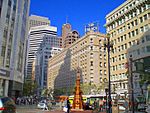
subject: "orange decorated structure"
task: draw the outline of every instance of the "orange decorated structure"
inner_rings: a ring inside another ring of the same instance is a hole
[[[83,110],[83,103],[82,96],[82,92],[80,88],[80,73],[78,68],[77,70],[77,74],[76,85],[74,94],[74,98],[72,108],[72,110],[78,110],[76,111],[81,110],[79,111]]]

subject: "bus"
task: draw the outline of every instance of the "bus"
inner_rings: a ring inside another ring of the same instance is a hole
[[[88,109],[92,109],[92,107],[95,101],[96,101],[100,104],[98,105],[103,104],[107,103],[106,102],[106,95],[82,95],[83,103],[84,103],[84,107],[86,107]],[[72,96],[69,96],[69,101],[71,106],[72,106],[74,97],[74,95],[70,95]]]

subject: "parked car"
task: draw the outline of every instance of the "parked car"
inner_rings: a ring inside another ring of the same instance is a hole
[[[0,97],[0,113],[16,113],[16,106],[14,100],[9,97]]]

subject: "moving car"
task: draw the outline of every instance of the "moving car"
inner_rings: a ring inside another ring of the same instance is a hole
[[[0,97],[0,113],[16,113],[16,106],[14,100],[9,97]]]
[[[42,102],[39,102],[37,106],[39,109],[45,109],[46,107],[46,103]]]

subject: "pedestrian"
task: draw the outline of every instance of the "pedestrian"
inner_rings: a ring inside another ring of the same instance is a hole
[[[67,98],[67,106],[68,110],[67,108],[67,113],[71,112],[70,111],[70,105],[69,98]]]
[[[70,105],[69,98],[67,98],[66,102],[65,100],[65,105],[63,109],[65,112],[65,113],[69,113],[70,111]],[[67,107],[67,111],[66,109]]]

